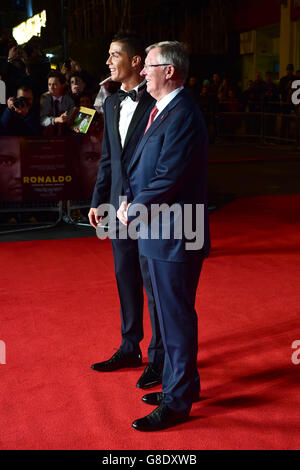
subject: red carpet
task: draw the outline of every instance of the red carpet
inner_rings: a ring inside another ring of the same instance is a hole
[[[109,242],[86,238],[52,241],[0,243],[1,264],[0,295],[1,320],[0,339],[6,343],[6,364],[0,364],[1,390],[0,449],[284,449],[300,448],[300,366],[292,363],[292,342],[300,339],[299,313],[300,305],[300,195],[245,198],[230,204],[211,216],[213,250],[204,267],[198,290],[197,309],[199,316],[199,368],[202,381],[202,400],[193,406],[191,421],[175,428],[155,433],[140,433],[130,428],[132,420],[142,416],[153,408],[140,402],[144,392],[135,388],[135,383],[143,369],[101,374],[90,369],[90,364],[108,357],[120,343],[120,325],[116,287],[114,282],[112,256]],[[149,321],[146,314],[144,353],[150,336]]]

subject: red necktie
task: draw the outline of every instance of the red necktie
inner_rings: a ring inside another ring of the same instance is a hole
[[[153,122],[155,117],[158,112],[158,109],[155,105],[154,107],[151,111],[149,117],[149,118],[144,134],[145,134]]]

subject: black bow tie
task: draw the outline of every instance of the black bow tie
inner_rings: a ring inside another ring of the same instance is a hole
[[[118,95],[121,102],[128,96],[134,101],[136,101],[136,99],[137,95],[136,90],[132,90],[128,92],[122,91],[124,90],[119,89],[118,91]]]

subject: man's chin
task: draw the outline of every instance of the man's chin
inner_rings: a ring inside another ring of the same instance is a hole
[[[111,73],[111,80],[114,82],[121,82],[121,81],[120,77],[116,74]]]

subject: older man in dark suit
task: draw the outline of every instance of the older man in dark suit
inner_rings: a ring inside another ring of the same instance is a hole
[[[188,71],[188,58],[183,46],[176,41],[156,43],[148,48],[144,68],[141,73],[146,78],[147,90],[157,101],[151,112],[144,136],[139,143],[128,168],[130,205],[123,201],[117,214],[120,221],[130,227],[140,226],[139,250],[148,260],[165,352],[165,357],[161,392],[147,394],[142,398],[145,403],[158,406],[152,413],[133,422],[133,428],[142,431],[153,431],[173,426],[187,420],[193,403],[199,399],[200,381],[196,363],[198,346],[197,317],[194,305],[196,292],[203,261],[209,250],[209,237],[206,192],[207,166],[207,132],[203,117],[196,104],[183,87]]]
[[[145,48],[142,40],[133,34],[121,33],[114,37],[109,49],[109,57],[107,61],[113,81],[121,82],[120,90],[107,98],[104,104],[104,129],[101,160],[89,215],[90,222],[96,229],[100,219],[96,208],[109,200],[111,204],[117,210],[119,206],[119,197],[124,195],[127,186],[126,171],[138,142],[143,134],[154,99],[146,91],[146,85],[140,75]],[[161,383],[161,379],[164,357],[164,352],[153,294],[147,260],[143,256],[139,256],[137,241],[129,238],[125,239],[117,238],[111,240],[113,251],[116,277],[121,307],[121,326],[122,342],[120,348],[110,359],[92,365],[93,369],[99,371],[111,371],[126,367],[137,367],[142,365],[140,343],[143,337],[143,282],[148,298],[148,303],[152,329],[152,337],[148,350],[149,362],[137,383],[137,387],[145,389]]]

